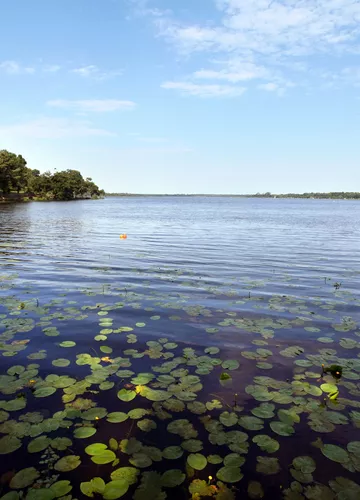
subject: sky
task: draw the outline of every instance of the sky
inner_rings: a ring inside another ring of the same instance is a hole
[[[169,194],[180,193],[238,194],[264,192],[360,191],[360,0],[5,0],[1,0],[0,61],[0,148],[24,155],[29,167],[45,171],[76,169],[108,192]]]

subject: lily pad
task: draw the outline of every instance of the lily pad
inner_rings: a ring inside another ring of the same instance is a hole
[[[105,500],[115,500],[121,497],[127,493],[129,486],[128,482],[126,480],[122,479],[120,480],[114,480],[106,484],[104,491],[102,495]]]
[[[129,415],[125,413],[121,412],[112,412],[114,413],[109,413],[107,416],[107,421],[111,423],[121,423],[125,421],[129,418]]]
[[[62,458],[55,463],[54,468],[56,470],[60,472],[67,472],[71,471],[75,469],[80,465],[81,461],[79,456],[71,455],[69,455]]]
[[[195,454],[190,454],[187,458],[187,462],[190,466],[191,467],[196,470],[202,470],[206,467],[207,463],[207,460],[205,456],[201,454],[197,453]]]
[[[20,470],[22,471],[17,472],[10,482],[10,487],[13,489],[23,489],[33,484],[40,474],[34,467],[31,467]]]
[[[324,445],[321,449],[322,454],[331,460],[336,462],[339,463],[345,463],[349,462],[349,456],[348,452],[339,446],[331,444],[324,444]]]
[[[174,470],[169,470],[164,473],[161,477],[161,483],[163,487],[173,488],[174,487],[180,486],[184,481],[186,476],[185,475],[182,471],[177,469],[172,469]]]
[[[180,458],[183,454],[184,453],[183,449],[179,446],[172,446],[165,448],[163,451],[163,457],[166,459],[174,460]]]
[[[216,475],[218,479],[224,482],[229,483],[236,483],[238,482],[244,477],[239,467],[222,467],[217,473]]]

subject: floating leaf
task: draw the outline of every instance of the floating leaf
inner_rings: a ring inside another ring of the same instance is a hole
[[[224,458],[224,466],[229,467],[241,467],[245,462],[245,458],[242,456],[236,453],[231,453]]]
[[[107,416],[107,421],[111,423],[120,423],[126,421],[129,417],[129,415],[125,413],[121,412],[112,412],[114,413],[109,413]]]
[[[62,458],[55,463],[54,468],[56,470],[60,472],[67,472],[71,471],[75,469],[80,465],[81,461],[79,456],[71,455],[69,455]]]
[[[55,393],[56,392],[56,388],[52,387],[39,387],[39,388],[35,390],[34,395],[36,398],[40,398],[47,397]]]
[[[311,457],[307,456],[298,456],[300,457],[296,457],[293,461],[292,464],[295,469],[301,470],[301,472],[308,474],[310,474],[315,471],[316,467],[316,463],[315,462]]]
[[[96,433],[96,428],[90,427],[79,427],[81,428],[77,428],[74,432],[74,437],[80,439],[85,439],[92,436]]]
[[[254,416],[241,416],[239,419],[239,424],[243,427],[248,430],[259,430],[263,429],[264,425],[264,422],[260,419]]]
[[[114,470],[111,474],[111,479],[114,480],[122,480],[126,481],[129,485],[136,484],[139,473],[139,470],[133,467],[121,467],[121,468]]]
[[[165,459],[169,459],[174,460],[180,458],[183,454],[184,453],[182,448],[179,446],[172,446],[165,448],[163,451],[163,456]]]
[[[15,451],[21,447],[21,441],[16,437],[7,435],[0,438],[0,455],[9,454]]]
[[[115,500],[121,497],[127,493],[129,486],[129,485],[126,480],[114,480],[106,484],[104,491],[102,495],[105,500]]]
[[[243,477],[243,475],[239,467],[222,467],[217,473],[217,478],[221,480],[222,481],[229,483],[235,483],[240,481]]]
[[[64,359],[65,358],[60,358],[52,361],[52,365],[58,367],[66,367],[70,365],[70,360]]]
[[[49,445],[51,441],[51,439],[44,435],[38,437],[33,440],[28,444],[27,451],[30,453],[35,453],[40,452],[46,449]]]
[[[58,481],[51,485],[50,489],[52,494],[57,498],[62,497],[68,494],[72,489],[72,487],[70,481],[66,480],[60,480],[62,481]]]
[[[149,419],[144,419],[137,422],[137,426],[143,431],[146,432],[148,432],[157,428],[157,424],[153,420]]]
[[[218,455],[209,455],[207,458],[208,462],[212,464],[219,464],[223,462],[223,458]]]
[[[257,459],[256,471],[267,475],[271,475],[276,474],[280,471],[280,467],[277,458],[264,457],[260,456]]]
[[[171,488],[176,487],[180,485],[184,482],[186,476],[185,475],[182,471],[177,469],[172,469],[174,470],[169,470],[164,473],[161,477],[161,483],[163,487],[169,487]]]
[[[349,462],[349,455],[347,451],[340,447],[336,445],[330,444],[324,444],[324,445],[321,449],[322,453],[329,459],[338,463],[345,463]]]
[[[261,435],[257,434],[253,439],[253,443],[254,442],[260,447],[262,451],[265,451],[269,453],[273,453],[277,451],[280,447],[279,442],[266,435]]]
[[[206,466],[207,464],[207,460],[205,456],[201,454],[197,453],[195,454],[190,454],[187,458],[187,462],[193,469],[198,470],[203,470]]]
[[[227,427],[230,427],[236,425],[238,422],[238,418],[237,414],[233,412],[231,413],[227,411],[226,411],[222,413],[221,413],[219,417],[220,422]]]
[[[280,421],[274,421],[270,423],[270,425],[271,429],[276,433],[282,436],[288,436],[293,435],[295,431],[293,427],[290,425]]]
[[[150,457],[143,453],[134,453],[134,454],[129,460],[130,463],[136,467],[140,468],[144,468],[148,467],[152,465],[152,460]]]
[[[23,489],[33,484],[40,474],[34,467],[30,467],[21,470],[14,475],[10,482],[10,487],[13,489]]]
[[[236,360],[227,360],[222,363],[222,367],[225,369],[232,370],[236,370],[240,365],[238,361]]]
[[[254,500],[261,499],[264,497],[264,491],[262,487],[261,483],[260,483],[256,481],[250,481],[247,491],[249,497]]]

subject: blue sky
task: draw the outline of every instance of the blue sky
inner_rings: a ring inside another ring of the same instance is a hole
[[[47,0],[4,0],[1,4],[0,59],[0,147],[23,155],[31,168],[46,170],[76,168],[108,191],[146,193],[249,193],[258,192],[351,191],[360,190],[360,58],[360,1],[347,0]]]

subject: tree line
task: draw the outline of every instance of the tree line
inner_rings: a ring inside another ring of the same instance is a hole
[[[259,193],[255,195],[248,195],[253,197],[270,198],[293,198],[316,199],[360,199],[360,192],[333,192],[321,193],[317,192],[303,193],[301,194],[297,193],[279,194],[275,195],[268,192],[263,194]]]
[[[5,199],[15,191],[19,196],[22,193],[30,198],[49,200],[70,200],[78,198],[86,198],[103,196],[105,193],[89,178],[84,179],[79,171],[70,169],[53,173],[49,171],[41,174],[39,170],[27,168],[27,162],[21,155],[17,155],[6,150],[0,150],[0,191]]]

